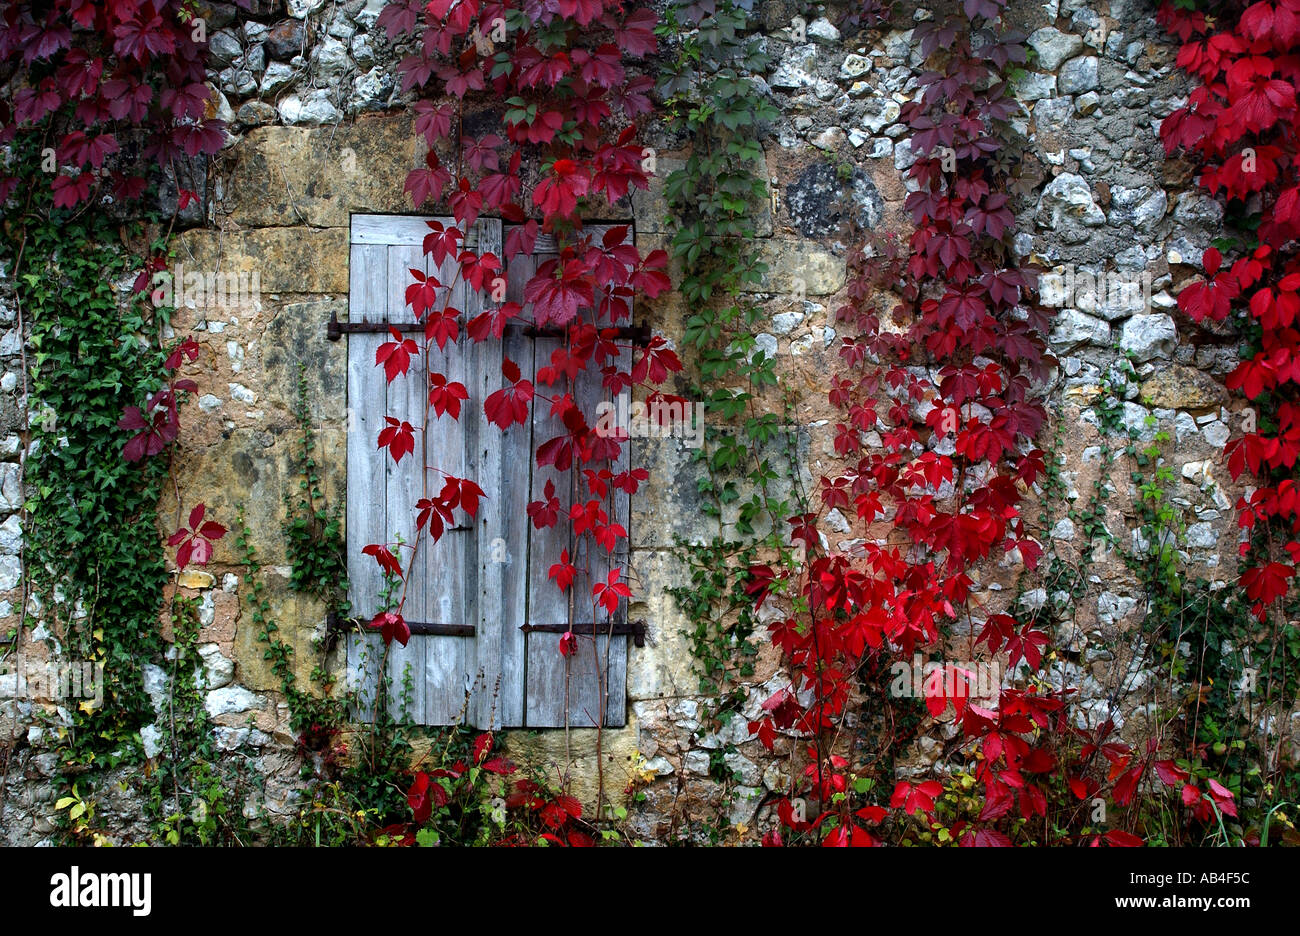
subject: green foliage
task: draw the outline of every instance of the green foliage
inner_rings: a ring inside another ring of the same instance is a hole
[[[684,337],[698,363],[698,378],[690,388],[712,418],[706,446],[697,453],[707,472],[699,487],[705,513],[721,520],[724,506],[737,505],[736,532],[754,536],[763,516],[771,520],[771,531],[779,530],[790,505],[772,493],[780,472],[769,461],[771,447],[794,442],[780,416],[756,411],[756,395],[778,385],[773,360],[755,349],[753,336],[764,319],[763,309],[743,298],[742,290],[762,282],[766,269],[754,248],[756,207],[766,196],[766,186],[758,172],[764,157],[756,138],[762,125],[777,116],[773,105],[759,94],[748,74],[767,67],[760,37],[743,35],[748,15],[740,5],[725,0],[708,16],[685,4],[668,7],[658,34],[679,40],[676,60],[666,67],[658,88],[665,97],[669,127],[691,138],[692,150],[683,167],[669,174],[664,188],[676,230],[671,245],[684,270],[680,288],[690,307]]]
[[[774,360],[756,347],[754,335],[764,329],[766,311],[747,296],[768,273],[755,247],[759,209],[769,195],[761,174],[765,154],[757,141],[778,112],[748,77],[769,64],[760,36],[745,36],[749,18],[742,4],[721,0],[709,15],[686,3],[669,4],[658,33],[675,46],[676,56],[662,71],[659,89],[665,99],[668,126],[692,142],[684,166],[668,175],[664,188],[673,226],[672,253],[683,269],[679,288],[688,305],[684,336],[697,369],[689,391],[704,404],[709,423],[704,444],[694,455],[701,512],[718,523],[718,533],[705,543],[675,542],[674,555],[689,574],[689,584],[669,590],[689,619],[691,649],[701,694],[712,698],[700,719],[709,731],[740,715],[758,649],[751,638],[756,625],[752,601],[744,592],[749,566],[758,561],[794,561],[782,539],[786,519],[801,503],[792,393],[779,392]],[[710,776],[727,785],[734,779],[725,762],[726,749],[711,751]],[[726,811],[691,827],[713,837],[722,835],[728,823]],[[776,395],[776,413],[765,396]]]
[[[203,703],[207,686],[205,664],[198,652],[199,620],[199,598],[175,598],[170,606],[174,637],[171,651],[166,709],[157,720],[161,728],[159,768],[150,774],[146,783],[146,814],[152,819],[157,843],[173,845],[236,845],[249,839],[251,832],[242,807],[254,784],[247,766],[241,759],[222,760],[214,739],[213,726]]]
[[[281,681],[281,690],[289,707],[291,728],[298,733],[310,728],[336,728],[346,721],[347,701],[330,697],[328,678],[323,662],[313,673],[325,682],[319,695],[299,686],[293,666],[293,647],[280,636],[280,627],[274,616],[272,605],[267,592],[261,565],[241,506],[238,511],[236,547],[245,570],[244,579],[245,588],[244,603],[252,626],[256,629],[258,642],[267,645],[262,657],[270,662],[272,673]]]
[[[316,439],[311,422],[304,365],[300,364],[294,413],[300,432],[298,449],[294,459],[294,470],[299,477],[297,497],[286,492],[286,519],[282,528],[291,565],[290,588],[321,599],[331,611],[345,616],[348,610],[345,550],[342,532],[342,501],[338,500],[331,506],[327,506],[319,464],[315,457]]]
[[[751,639],[755,625],[752,599],[744,591],[749,578],[746,570],[758,555],[755,547],[715,538],[709,545],[690,548],[679,540],[676,546],[690,573],[690,585],[668,589],[692,622],[693,628],[689,634],[692,654],[699,677],[699,691],[710,696],[730,696],[722,705],[723,709],[744,703],[744,689],[737,681],[753,675],[753,660],[759,651]]]
[[[373,699],[358,699],[359,708],[369,716],[369,720],[356,735],[356,748],[344,776],[344,784],[360,808],[373,812],[383,825],[410,819],[410,810],[404,796],[411,780],[412,740],[416,732],[409,715],[413,691],[413,677],[409,665],[403,670],[401,691],[395,696],[388,665],[390,646],[385,646],[379,665],[380,678]]]
[[[387,675],[387,649],[379,668],[383,674],[373,698],[367,699],[354,692],[337,693],[324,659],[330,648],[330,636],[312,647],[321,657],[312,674],[314,690],[301,687],[293,666],[294,647],[282,637],[242,508],[238,512],[236,545],[245,571],[243,605],[256,632],[288,706],[290,727],[298,736],[299,753],[304,757],[303,776],[310,801],[287,827],[276,831],[275,836],[289,836],[294,843],[335,845],[358,841],[374,823],[385,824],[403,820],[407,811],[403,793],[409,778],[411,724],[405,714],[412,691],[411,674],[406,671],[396,717],[390,714],[391,679]],[[352,752],[339,739],[355,715],[370,716],[354,733]]]
[[[41,610],[28,614],[27,625],[41,623],[60,640],[66,658],[104,662],[105,700],[100,708],[72,707],[72,725],[62,733],[61,756],[65,765],[80,770],[136,760],[140,755],[139,730],[154,717],[140,678],[144,664],[162,657],[159,618],[167,572],[156,512],[167,468],[161,459],[130,465],[121,454],[129,434],[116,427],[125,407],[139,404],[162,385],[160,337],[167,327],[169,310],[119,295],[113,284],[130,280],[131,263],[122,239],[138,231],[117,228],[100,210],[76,213],[54,208],[48,190],[33,185],[24,206],[6,216],[0,254],[11,273],[29,335],[27,364],[32,451],[26,463],[26,478],[37,482],[26,507],[25,569]],[[20,176],[40,176],[37,141],[26,138],[13,144],[12,154]],[[80,787],[88,791],[94,782],[88,778]]]
[[[1295,697],[1300,688],[1300,642],[1294,627],[1273,635],[1255,619],[1241,591],[1193,574],[1185,550],[1185,503],[1174,500],[1179,479],[1168,461],[1174,441],[1149,414],[1143,426],[1126,426],[1122,406],[1136,373],[1131,362],[1123,358],[1105,372],[1100,400],[1094,407],[1102,431],[1097,476],[1085,505],[1068,511],[1085,546],[1076,561],[1068,561],[1050,549],[1043,578],[1053,619],[1071,621],[1088,589],[1099,541],[1111,545],[1134,576],[1146,604],[1132,646],[1144,668],[1153,668],[1167,679],[1165,703],[1155,715],[1164,727],[1164,749],[1196,753],[1176,760],[1202,788],[1210,776],[1232,789],[1242,818],[1223,817],[1215,828],[1192,825],[1177,803],[1159,795],[1135,800],[1149,845],[1238,844],[1268,826],[1274,839],[1295,836],[1293,816],[1284,809],[1300,794],[1300,775],[1293,771],[1267,772],[1264,765],[1277,762],[1268,739],[1252,727],[1268,705]],[[1127,477],[1137,495],[1133,546],[1117,541],[1105,524],[1114,469],[1123,456],[1133,467]],[[1043,483],[1042,528],[1049,528],[1065,492],[1057,459],[1052,458]],[[1054,450],[1061,448],[1065,437],[1059,422]],[[1300,612],[1299,606],[1288,609],[1288,617]]]
[[[303,793],[311,799],[289,822],[272,828],[271,844],[304,847],[344,847],[367,843],[378,823],[376,812],[358,808],[354,799],[340,780],[334,780],[311,785]]]

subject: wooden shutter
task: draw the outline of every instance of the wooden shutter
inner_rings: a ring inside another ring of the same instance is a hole
[[[432,424],[417,436],[417,451],[397,464],[376,442],[386,415],[422,427],[429,383],[422,356],[412,357],[409,373],[389,383],[375,361],[375,350],[390,337],[383,331],[349,334],[348,557],[354,616],[367,621],[380,609],[382,581],[378,565],[361,551],[369,543],[415,542],[415,504],[421,497],[437,495],[444,476],[423,470],[426,463],[457,477],[476,478],[476,433],[474,380],[480,347],[467,342],[430,354],[430,366],[471,391],[459,421],[431,414]],[[478,723],[479,696],[482,692],[477,635],[479,617],[478,529],[467,522],[445,533],[436,545],[423,540],[411,569],[403,613],[415,632],[405,648],[394,642],[389,652],[388,674],[394,688],[389,710],[398,715],[405,672],[411,673],[410,716],[421,724]],[[455,278],[455,259],[449,258],[435,271],[421,246],[429,229],[424,219],[356,216],[352,227],[350,320],[404,326],[416,324],[414,314],[404,299],[412,268],[436,275],[441,282],[454,283],[451,304],[471,316],[478,313],[477,297]],[[384,645],[376,633],[364,633],[349,641],[349,669],[372,694]],[[475,232],[485,240],[500,236],[500,222],[483,220]],[[398,553],[404,568],[410,560],[409,548]],[[454,636],[458,629],[473,636]]]
[[[412,719],[428,726],[465,723],[481,727],[558,727],[571,726],[594,726],[603,707],[607,726],[625,723],[627,637],[592,635],[610,624],[603,610],[592,620],[589,583],[575,582],[573,617],[567,599],[546,575],[564,547],[581,568],[586,557],[575,555],[567,518],[548,530],[534,530],[525,512],[529,500],[540,499],[547,479],[554,480],[567,515],[573,474],[535,466],[536,444],[563,431],[544,404],[536,406],[533,423],[502,431],[486,422],[482,401],[502,385],[501,364],[504,353],[532,380],[561,340],[509,330],[502,341],[459,341],[444,354],[433,349],[429,366],[469,390],[459,421],[444,415],[417,438],[417,452],[397,463],[375,444],[386,415],[421,425],[428,386],[423,360],[413,359],[409,373],[388,385],[374,358],[377,347],[389,339],[385,330],[355,330],[356,322],[401,325],[415,322],[404,296],[412,268],[435,273],[444,284],[454,280],[454,260],[432,272],[421,245],[429,229],[423,218],[357,215],[353,217],[350,280],[348,488],[347,521],[348,566],[354,616],[367,622],[379,609],[382,580],[377,563],[360,551],[369,543],[414,542],[414,503],[423,495],[421,439],[427,447],[427,464],[479,483],[487,495],[473,524],[446,533],[437,544],[422,543],[403,612],[415,631],[406,648],[394,643],[388,656],[396,716],[406,668],[412,673]],[[349,685],[362,686],[362,718],[369,718],[384,644],[376,633],[366,632],[348,638]],[[549,238],[541,238],[535,256],[515,258],[507,269],[507,299],[523,303],[523,286],[555,248]],[[499,220],[479,219],[466,245],[502,256],[503,228]],[[603,393],[598,373],[586,373],[576,399],[592,424]],[[481,297],[458,283],[450,304],[464,312],[462,323],[481,312]],[[626,493],[613,491],[604,506],[613,521],[629,527],[630,504]],[[568,658],[566,708],[566,659],[558,652],[560,637],[571,621],[578,636],[578,653]],[[599,547],[592,557],[593,573],[605,578],[611,561]],[[430,472],[427,489],[431,496],[441,489],[442,475]],[[625,542],[612,561],[626,567]],[[454,636],[446,632],[473,627],[472,636]],[[618,366],[628,368],[631,354],[626,350]],[[626,469],[628,446],[620,462],[613,471]],[[526,632],[525,623],[545,628]],[[430,624],[438,633],[420,633]]]
[[[547,480],[554,482],[561,505],[561,519],[555,526],[538,530],[529,523],[529,553],[534,559],[528,563],[528,623],[535,628],[528,633],[526,651],[527,693],[525,719],[528,727],[595,726],[603,709],[606,726],[625,724],[627,636],[599,636],[594,634],[611,623],[602,608],[593,618],[590,583],[579,577],[566,595],[548,577],[549,568],[566,548],[574,564],[583,569],[587,557],[576,550],[567,515],[580,479],[575,471],[558,472],[552,467],[539,467],[530,456],[531,500],[543,500]],[[557,254],[552,238],[541,236],[531,257],[515,257],[509,269],[507,298],[523,304],[523,288],[538,266]],[[575,398],[590,424],[595,425],[597,404],[611,398],[601,385],[600,374],[591,367],[580,376]],[[531,449],[564,431],[559,419],[550,415],[549,405],[534,406]],[[612,521],[629,528],[630,501],[625,493],[614,489],[604,506]],[[534,383],[537,370],[550,364],[552,351],[561,346],[561,339],[538,337],[531,356]],[[577,652],[566,659],[559,651],[560,632],[571,624],[577,637]],[[611,567],[610,558],[599,546],[591,557],[592,574],[603,580]],[[608,466],[615,472],[626,469],[629,446],[624,445],[620,466]],[[626,568],[626,541],[613,561]],[[622,368],[630,367],[630,351],[625,351],[618,364]],[[590,226],[586,229],[598,239],[607,228]],[[560,389],[538,386],[538,392],[553,393]],[[625,603],[619,610],[620,622],[625,614]],[[582,551],[591,543],[583,538]],[[577,488],[579,496],[587,489]]]

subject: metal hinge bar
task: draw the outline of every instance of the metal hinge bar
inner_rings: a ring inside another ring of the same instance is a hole
[[[576,634],[600,636],[631,636],[635,645],[643,648],[645,644],[646,623],[644,620],[618,621],[612,624],[600,623],[553,624],[523,624],[519,629],[526,633],[536,632],[562,634],[570,631]]]
[[[391,327],[400,333],[423,332],[425,326],[421,323],[407,323],[393,324],[369,321],[339,322],[335,312],[327,324],[327,338],[332,341],[338,341],[343,334],[366,333],[387,333]],[[628,326],[605,326],[614,328],[616,339],[644,346],[650,343],[652,336],[650,326],[642,325]],[[561,328],[545,328],[511,323],[506,326],[507,333],[520,334],[526,337],[565,338],[568,330]]]
[[[412,635],[436,636],[472,637],[476,635],[476,629],[474,625],[406,621]],[[365,632],[369,629],[369,621],[359,618],[343,618],[335,612],[329,612],[326,620],[327,632]]]

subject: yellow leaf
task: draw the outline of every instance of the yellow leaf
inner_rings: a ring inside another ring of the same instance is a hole
[[[56,803],[56,809],[61,810],[76,802],[75,798],[71,797],[62,797]]]
[[[84,803],[78,803],[73,806],[69,813],[70,819],[75,820],[81,817],[86,812],[86,807]]]

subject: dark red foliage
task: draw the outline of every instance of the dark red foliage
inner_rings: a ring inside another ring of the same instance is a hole
[[[57,207],[71,208],[89,199],[98,186],[111,179],[116,197],[137,197],[144,192],[145,167],[124,161],[117,169],[109,168],[126,143],[144,145],[145,154],[167,169],[176,157],[217,153],[224,142],[224,123],[210,116],[211,106],[204,65],[207,53],[206,31],[195,28],[192,9],[182,0],[111,0],[101,3],[67,0],[40,3],[18,0],[0,8],[0,60],[22,73],[12,86],[11,106],[0,106],[0,141],[25,132],[53,140],[60,168],[49,180]],[[0,197],[13,191],[17,180],[0,172]]]
[[[619,366],[622,349],[609,326],[628,319],[635,295],[654,297],[670,287],[664,250],[641,254],[625,226],[613,226],[597,238],[582,230],[581,219],[649,184],[636,128],[623,121],[646,111],[651,78],[629,74],[629,65],[656,50],[653,11],[604,0],[557,0],[516,19],[500,3],[439,0],[429,4],[389,3],[378,22],[392,40],[414,39],[415,52],[401,62],[403,89],[416,91],[415,130],[429,146],[424,166],[409,173],[405,187],[418,209],[451,213],[455,223],[431,221],[422,248],[444,278],[447,261],[455,260],[455,278],[449,284],[413,268],[405,299],[425,328],[423,343],[395,332],[376,352],[388,382],[407,376],[412,358],[436,348],[450,354],[458,342],[500,340],[512,324],[563,329],[563,341],[536,369],[503,356],[500,384],[477,400],[467,386],[431,371],[427,416],[463,419],[471,405],[502,431],[535,424],[537,431],[536,465],[581,477],[563,491],[586,483],[593,499],[577,503],[568,517],[576,537],[585,537],[601,555],[613,554],[629,535],[623,525],[609,521],[615,492],[632,492],[648,475],[642,470],[611,472],[627,439],[595,433],[579,400],[579,381],[594,380],[613,394],[642,387],[650,393],[682,365],[661,337]],[[612,613],[632,592],[617,567],[593,581],[585,565],[592,548],[573,548],[552,559],[550,577],[563,591],[585,578],[593,605]],[[417,533],[436,543],[461,508],[472,516],[483,493],[472,480],[448,477],[440,495],[417,501]],[[522,301],[504,301],[505,266],[533,250],[543,233],[556,239],[556,255],[541,261],[523,284]],[[483,212],[497,213],[512,226],[501,254],[465,248],[466,233]],[[414,452],[418,425],[389,416],[377,442],[397,461]],[[566,508],[549,479],[542,499],[527,505],[534,527],[555,526]],[[505,133],[461,134],[461,118],[486,106],[504,112]],[[482,297],[486,306],[462,324],[460,311],[448,304],[458,279]],[[400,565],[387,546],[366,547],[389,574],[401,576]],[[526,191],[521,170],[526,158],[540,171]],[[556,800],[542,819],[556,819],[567,805]],[[576,845],[573,833],[560,838],[557,824],[556,843]],[[403,587],[395,615],[406,600]]]
[[[912,34],[926,55],[944,49],[942,65],[921,77],[920,97],[902,107],[918,159],[908,172],[917,189],[906,199],[915,227],[906,251],[887,235],[850,257],[849,303],[837,310],[841,369],[829,379],[829,401],[842,415],[831,427],[839,469],[818,479],[822,505],[856,517],[859,538],[868,525],[888,521],[845,552],[827,548],[813,513],[790,518],[791,538],[808,556],[799,570],[754,564],[746,588],[758,608],[776,596],[801,595],[807,611],[769,623],[770,638],[791,666],[791,685],[773,695],[748,729],[771,750],[787,735],[809,740],[804,778],[791,792],[828,804],[846,789],[849,761],[828,749],[842,731],[851,707],[894,658],[907,665],[913,654],[939,651],[943,626],[963,626],[979,633],[968,646],[1038,672],[1052,639],[1033,615],[987,614],[969,600],[977,564],[993,561],[1033,568],[1042,550],[1022,516],[1023,493],[1045,469],[1045,456],[1032,442],[1047,415],[1037,391],[1054,363],[1045,344],[1046,313],[1027,304],[1036,284],[1032,272],[1016,267],[1007,244],[1013,222],[998,125],[1013,113],[999,78],[1003,65],[1026,61],[1023,39],[998,22],[1002,5],[991,0],[968,0],[961,15],[921,22]],[[1129,801],[1152,758],[1134,760],[1124,745],[1081,739],[1087,753],[1066,765],[1057,756],[1056,735],[1071,736],[1063,693],[996,687],[992,700],[971,698],[972,672],[953,670],[945,683],[914,687],[913,694],[936,719],[951,709],[964,741],[980,752],[974,771],[985,801],[976,821],[960,820],[950,831],[961,846],[1007,847],[1014,817],[1031,820],[1048,815],[1049,776],[1065,770],[1073,795],[1090,797],[1108,788],[1117,804]],[[852,795],[816,817],[799,818],[783,803],[781,823],[795,834],[822,830],[822,845],[874,844],[859,822],[879,823],[890,811],[874,803],[854,811]],[[944,785],[929,780],[898,782],[888,804],[898,817],[933,814]],[[1291,97],[1257,74],[1241,78],[1253,102],[1244,123],[1268,125]],[[1239,284],[1225,282],[1196,302],[1217,309]],[[1097,752],[1115,759],[1104,782],[1095,778]],[[1141,844],[1141,838],[1125,833],[1104,838],[1111,845]],[[880,294],[893,294],[897,304],[883,311],[874,304]],[[765,837],[764,845],[781,845],[787,840],[779,832]],[[878,433],[880,444],[864,445],[866,432]]]

